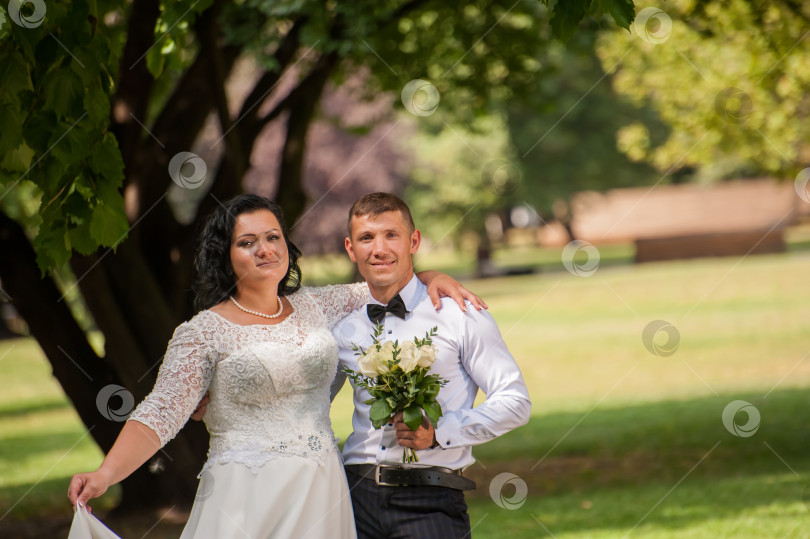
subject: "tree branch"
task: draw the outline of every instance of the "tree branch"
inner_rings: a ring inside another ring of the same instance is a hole
[[[218,10],[208,10],[200,19],[197,29],[197,33],[201,43],[200,55],[208,57],[209,76],[208,80],[215,107],[220,123],[220,127],[224,141],[226,158],[221,160],[220,167],[227,165],[233,168],[229,173],[235,177],[242,178],[245,172],[249,157],[244,155],[239,130],[234,129],[231,121],[225,89],[225,85],[228,71],[219,47],[219,37],[217,21]]]
[[[322,56],[311,73],[299,85],[300,93],[290,111],[287,123],[287,134],[283,150],[280,168],[278,189],[275,200],[284,210],[290,223],[294,222],[303,213],[307,199],[301,181],[307,134],[315,113],[316,106],[319,101],[328,78],[338,63],[339,57],[337,51]]]
[[[154,43],[154,31],[160,13],[159,0],[134,0],[131,5],[127,38],[120,61],[116,94],[111,97],[111,119],[110,130],[117,139],[124,163],[130,164],[142,135],[142,129],[132,116],[144,122],[154,80],[146,65],[146,61],[142,57]]]
[[[246,120],[249,114],[253,118],[258,117],[258,110],[265,99],[280,79],[285,70],[293,60],[300,47],[300,32],[308,20],[307,16],[303,17],[295,22],[284,38],[274,54],[275,59],[279,67],[275,70],[267,70],[256,83],[254,87],[243,103],[237,118]]]
[[[245,172],[249,166],[250,158],[256,140],[265,124],[257,119],[259,109],[296,55],[300,46],[300,33],[307,20],[305,17],[296,21],[285,36],[274,55],[278,69],[273,71],[266,71],[258,80],[242,104],[236,120],[231,126],[232,131],[237,131],[241,151],[238,155],[227,150],[218,163],[211,193],[214,197],[206,197],[201,203],[190,229],[197,229],[217,204],[216,200],[224,200],[241,192],[241,182]],[[230,162],[238,158],[240,163]]]

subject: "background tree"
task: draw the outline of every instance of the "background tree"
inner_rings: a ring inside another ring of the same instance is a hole
[[[515,205],[526,205],[539,214],[541,222],[556,218],[570,230],[568,200],[575,192],[655,183],[660,176],[650,164],[631,160],[617,145],[616,132],[630,122],[645,121],[658,144],[665,140],[669,131],[649,106],[637,105],[612,89],[612,66],[602,67],[595,51],[596,40],[601,28],[600,21],[590,20],[565,45],[552,37],[550,27],[539,22],[547,15],[539,12],[534,30],[544,44],[520,59],[525,69],[512,74],[508,87],[488,101],[488,113],[474,121],[460,122],[439,107],[435,114],[419,120],[423,128],[415,133],[411,143],[415,163],[408,192],[414,211],[431,238],[471,239],[477,246],[479,275],[495,271],[488,259],[490,248],[485,222],[488,216],[498,229],[498,218],[508,225],[510,210]]]
[[[458,249],[465,243],[470,243],[470,250],[476,254],[476,271],[479,276],[491,274],[494,270],[490,263],[491,233],[486,227],[487,219],[493,215],[506,210],[518,200],[516,192],[521,182],[520,170],[513,164],[515,160],[504,119],[496,114],[489,114],[471,122],[469,128],[445,124],[432,132],[424,130],[413,137],[410,146],[415,158],[407,192],[415,218],[429,242],[422,250],[424,255],[430,245],[448,240]]]
[[[444,98],[442,107],[464,119],[484,112],[491,97],[503,93],[537,47],[544,46],[535,33],[541,3],[480,1],[458,5],[418,0],[371,2],[260,1],[80,0],[69,3],[13,0],[0,21],[0,183],[4,187],[0,199],[0,276],[4,289],[53,366],[54,373],[99,446],[107,452],[118,431],[128,406],[127,392],[138,402],[151,387],[172,328],[192,315],[189,290],[194,241],[199,222],[222,200],[240,192],[260,133],[269,128],[282,132],[275,197],[293,222],[303,211],[307,200],[301,180],[308,134],[327,81],[338,83],[368,65],[368,93],[398,92],[412,79],[431,77]],[[123,507],[192,500],[206,436],[200,425],[190,425],[148,466],[123,483]],[[555,35],[568,40],[585,16],[609,13],[619,26],[628,27],[634,15],[631,0],[552,3],[551,27]],[[261,67],[246,92],[235,96],[226,85],[240,59],[252,57]],[[203,159],[188,155],[173,164],[172,159],[205,138],[211,116],[219,132]],[[187,189],[181,192],[194,206],[186,219],[177,218],[178,203],[170,204],[173,180]],[[104,337],[91,345],[89,330]],[[110,394],[111,385],[127,388]]]
[[[553,41],[534,58],[540,68],[538,90],[510,102],[506,108],[510,140],[516,156],[516,164],[522,171],[523,200],[534,208],[545,222],[556,218],[574,239],[570,225],[569,199],[575,192],[651,184],[661,176],[646,162],[635,162],[618,148],[616,132],[630,122],[645,121],[653,140],[664,141],[668,131],[650,107],[633,103],[612,89],[613,65],[601,65],[595,53],[595,43],[601,29],[593,21],[575,35],[565,46]]]
[[[789,179],[810,163],[810,42],[807,31],[810,20],[810,5],[804,2],[731,0],[703,2],[677,1],[668,3],[665,11],[640,12],[633,26],[633,35],[604,35],[599,39],[598,52],[605,68],[618,63],[615,84],[617,91],[639,104],[650,104],[670,129],[670,135],[663,141],[654,140],[646,121],[630,122],[619,134],[620,144],[632,159],[650,161],[661,173],[691,167],[699,170],[695,178],[706,182],[733,177],[767,174]]]

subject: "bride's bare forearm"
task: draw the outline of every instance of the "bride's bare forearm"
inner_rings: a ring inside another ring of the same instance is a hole
[[[161,446],[160,440],[153,429],[137,421],[127,421],[111,449],[100,466],[99,471],[104,473],[109,480],[109,484],[116,484],[127,477],[156,453]]]

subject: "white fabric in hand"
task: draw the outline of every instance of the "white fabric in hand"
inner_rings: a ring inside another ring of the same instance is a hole
[[[114,533],[96,518],[88,512],[84,505],[79,505],[74,514],[74,518],[69,532],[68,539],[120,539],[120,537]]]

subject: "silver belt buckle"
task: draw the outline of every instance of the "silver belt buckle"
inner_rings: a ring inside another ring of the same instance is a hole
[[[390,466],[378,464],[375,468],[375,472],[374,477],[375,483],[379,486],[400,486],[396,483],[386,483],[381,481],[381,468],[397,468],[394,466]]]

